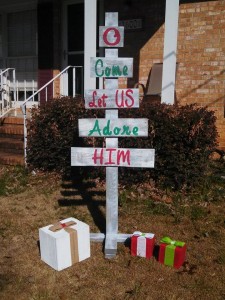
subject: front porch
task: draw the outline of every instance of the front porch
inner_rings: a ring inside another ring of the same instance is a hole
[[[120,50],[120,56],[129,57],[134,57],[134,77],[127,80],[119,80],[120,88],[133,87],[137,82],[147,86],[150,72],[156,64],[162,64],[162,84],[160,88],[160,97],[162,102],[173,104],[175,100],[181,105],[195,103],[203,107],[207,106],[216,112],[220,148],[225,149],[224,62],[223,39],[224,19],[221,1],[155,0],[151,1],[145,0],[138,1],[134,0],[125,1],[89,0],[80,1],[76,0],[34,0],[30,1],[24,0],[2,0],[0,6],[0,66],[1,70],[0,83],[0,116],[7,115],[8,111],[19,107],[25,103],[27,107],[38,105],[47,100],[64,95],[74,95],[73,79],[72,70],[54,80],[59,73],[69,65],[81,67],[76,80],[75,94],[83,94],[84,89],[103,88],[103,81],[96,82],[96,78],[90,78],[90,57],[104,56],[104,49],[98,49],[97,30],[98,25],[104,25],[104,11],[119,11],[119,24],[125,27],[125,48]],[[63,80],[65,84],[59,83]]]

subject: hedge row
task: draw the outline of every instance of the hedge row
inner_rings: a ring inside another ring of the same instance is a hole
[[[186,186],[192,186],[199,179],[203,176],[207,169],[207,164],[209,153],[216,147],[217,135],[214,112],[210,111],[206,108],[201,108],[194,105],[179,106],[153,103],[149,104],[142,103],[139,109],[131,109],[119,110],[119,117],[128,118],[148,118],[148,125],[149,135],[145,138],[119,138],[119,147],[124,148],[154,148],[156,153],[154,169],[140,169],[120,168],[120,177],[131,176],[136,181],[142,181],[151,177],[157,182],[170,187],[176,189]],[[102,147],[104,143],[104,138],[80,138],[78,135],[78,118],[93,118],[97,117],[104,118],[104,110],[86,110],[84,107],[84,102],[81,97],[71,98],[68,97],[54,100],[39,108],[33,109],[28,140],[28,162],[31,167],[47,170],[67,170],[70,166],[70,150],[71,146],[75,146]],[[94,176],[100,175],[104,172],[103,168],[93,168]],[[77,170],[85,175],[87,167]]]

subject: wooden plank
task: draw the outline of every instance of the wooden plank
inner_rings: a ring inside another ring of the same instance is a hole
[[[88,109],[92,109],[123,108],[138,108],[139,106],[139,89],[115,89],[117,90],[111,89],[108,90],[104,89],[92,89],[88,90],[85,90],[84,99],[85,97],[85,108]]]
[[[142,118],[141,119],[135,118],[136,119],[129,118],[125,119],[121,118],[121,119],[94,119],[78,119],[79,135],[81,137],[94,137],[92,136],[99,137],[131,137],[148,136],[148,119]]]
[[[90,233],[90,240],[93,242],[103,242],[105,239],[105,234],[101,233]],[[126,242],[129,238],[130,239],[133,234],[127,234],[119,233],[115,236],[117,237],[117,242],[122,243]]]
[[[71,147],[71,166],[93,166],[122,167],[131,167],[150,168],[154,168],[155,154],[155,149],[139,149],[117,148],[113,147],[101,148],[89,148]]]
[[[106,228],[105,247],[104,252],[106,258],[111,258],[115,256],[117,251],[117,242],[115,238],[118,232],[118,167],[106,167]],[[105,78],[105,89],[118,89],[118,78],[110,79]],[[105,111],[105,119],[111,119],[118,120],[118,109],[110,109]],[[118,138],[106,138],[106,147],[118,148]],[[118,49],[105,49],[105,56],[111,58],[118,58]],[[106,20],[106,24],[109,20],[109,23],[114,22],[114,25],[118,24],[118,14],[111,13],[113,14],[107,14]]]
[[[124,27],[122,26],[99,26],[99,46],[102,47],[123,47],[124,43]]]
[[[118,26],[118,12],[106,12],[105,15],[105,26]]]
[[[117,233],[115,233],[113,232],[115,231],[114,229],[112,234],[110,231],[110,229],[108,229],[106,233],[105,242],[105,258],[111,259],[112,258],[116,256],[117,250]],[[110,203],[109,202],[105,203],[108,204],[110,207],[110,209],[108,209],[108,213],[107,215],[113,214],[115,215],[114,218],[112,215],[112,218],[117,226],[118,227],[118,208],[118,204],[117,204],[117,208],[112,205],[113,204],[119,203],[117,202],[119,201],[115,201]],[[115,217],[116,216],[117,217],[117,221],[116,223]],[[107,224],[112,224],[111,222]],[[118,231],[118,228],[117,228],[116,232]],[[107,167],[106,171],[107,173],[107,169],[108,169]],[[106,209],[107,211],[107,208]],[[108,233],[109,232],[111,233]]]
[[[90,76],[93,77],[98,77],[113,78],[124,77],[128,78],[129,77],[133,77],[133,58],[118,58],[112,57],[114,58],[106,57],[91,57],[90,60]]]
[[[105,234],[103,233],[90,233],[90,240],[93,242],[103,242],[105,238]]]
[[[130,237],[131,239],[132,234],[123,234],[119,233],[118,235],[117,233],[117,242],[123,243],[126,242]]]

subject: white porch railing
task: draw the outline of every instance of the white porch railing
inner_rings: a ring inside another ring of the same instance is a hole
[[[16,99],[16,84],[15,69],[13,68],[8,68],[6,69],[1,69],[0,72],[0,116],[6,113],[12,106],[12,101]]]
[[[27,146],[27,106],[30,101],[35,102],[36,97],[38,97],[38,101],[36,103],[40,104],[40,98],[41,92],[44,93],[44,99],[47,103],[48,99],[48,93],[51,88],[52,98],[56,97],[69,96],[69,77],[68,73],[69,69],[72,69],[72,92],[71,96],[75,97],[77,88],[76,85],[76,80],[77,70],[80,69],[81,71],[81,90],[83,95],[83,66],[68,66],[58,74],[52,79],[34,93],[24,101],[23,102],[20,106],[22,110],[24,118],[24,152],[25,164],[26,166],[27,158],[27,150],[26,152]],[[57,79],[60,79],[60,93],[58,94],[55,93],[55,84]],[[43,95],[42,93],[42,97],[43,99]]]
[[[8,68],[4,69],[0,69],[0,118],[6,115],[12,110],[19,107],[22,100],[26,99],[28,94],[34,94],[37,89],[37,83],[35,80],[29,81],[26,80],[22,81],[18,81],[16,78],[16,72],[15,68]],[[15,116],[16,114],[16,109],[15,111]]]

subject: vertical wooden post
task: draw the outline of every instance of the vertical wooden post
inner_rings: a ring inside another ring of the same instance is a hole
[[[105,26],[99,28],[100,35],[99,44],[102,47],[110,47],[105,50],[105,58],[91,58],[91,76],[100,78],[104,77],[105,89],[95,90],[96,89],[85,90],[85,108],[92,109],[100,108],[105,109],[105,119],[79,119],[79,136],[97,136],[106,137],[106,149],[94,148],[96,149],[75,147],[71,148],[71,165],[78,166],[99,166],[106,165],[106,233],[91,233],[91,241],[101,242],[105,239],[105,258],[112,258],[116,256],[118,242],[124,242],[132,234],[118,234],[118,166],[135,167],[154,167],[154,149],[118,149],[118,137],[132,136],[130,137],[148,136],[148,119],[118,119],[118,108],[124,108],[139,107],[139,89],[118,89],[118,77],[133,77],[133,58],[118,58],[118,49],[113,47],[123,47],[124,28],[118,26],[118,13],[106,13]],[[132,131],[125,131],[124,127],[133,128]],[[101,159],[96,153],[101,150]],[[101,127],[96,130],[96,124]],[[114,155],[110,156],[113,151]]]
[[[110,258],[115,256],[117,251],[117,244],[118,222],[118,167],[106,167],[106,227],[105,250],[105,257]],[[106,148],[118,148],[118,138],[106,138]],[[111,119],[118,119],[118,110],[106,110],[105,117]],[[118,79],[110,79],[111,83],[114,81],[118,82]]]
[[[116,256],[117,248],[118,221],[118,167],[106,167],[106,225],[105,248],[105,258],[111,258]],[[105,26],[118,26],[118,14],[107,14],[106,12]],[[105,79],[105,89],[118,89],[118,79]],[[113,148],[118,148],[118,138],[106,138],[106,147]],[[118,119],[118,109],[114,110],[105,110],[105,117],[111,119]],[[105,57],[116,58],[118,57],[118,49],[105,49]]]

